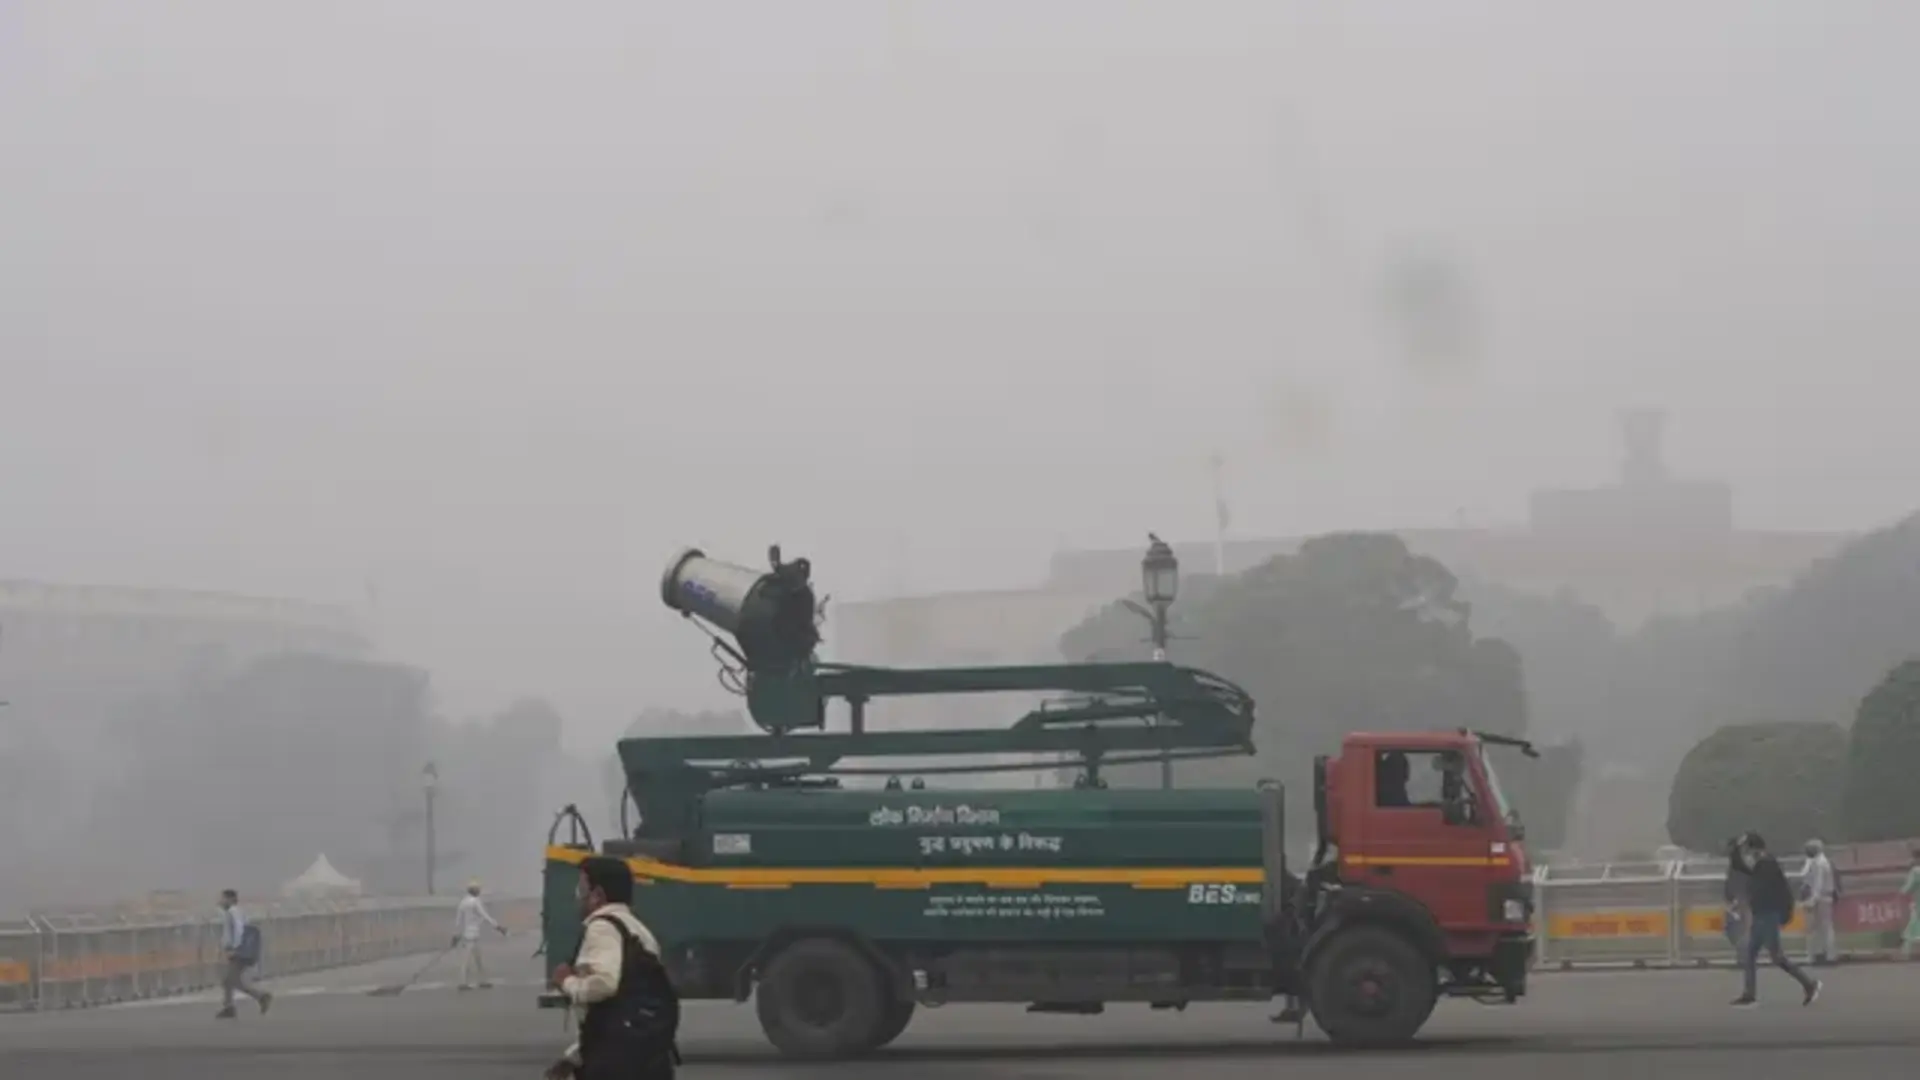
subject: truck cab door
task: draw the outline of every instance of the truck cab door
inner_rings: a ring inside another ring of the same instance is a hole
[[[1342,850],[1342,878],[1349,883],[1401,892],[1425,906],[1444,930],[1462,930],[1485,924],[1491,827],[1469,768],[1451,769],[1449,756],[1458,752],[1384,744],[1373,748],[1353,818],[1360,826]]]

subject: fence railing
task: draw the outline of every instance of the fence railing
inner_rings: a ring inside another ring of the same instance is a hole
[[[1537,965],[1550,968],[1613,965],[1646,966],[1693,966],[1733,962],[1736,952],[1725,932],[1723,889],[1726,861],[1715,859],[1632,864],[1542,867],[1535,871]],[[1837,866],[1840,894],[1834,908],[1837,958],[1879,958],[1897,953],[1913,900],[1898,893],[1908,866],[1852,865]],[[1783,932],[1783,947],[1795,956],[1804,952],[1808,918],[1803,905]],[[1781,860],[1796,889],[1805,872],[1805,858]]]
[[[187,993],[219,986],[224,969],[219,920],[212,914],[171,913],[39,915],[0,923],[0,1011],[82,1007]],[[443,949],[450,940],[455,898],[280,903],[242,906],[250,923],[260,928],[263,954],[255,976],[273,978]],[[490,900],[488,909],[510,931],[538,928],[538,900]]]

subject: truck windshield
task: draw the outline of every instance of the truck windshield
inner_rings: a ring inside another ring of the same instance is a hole
[[[1518,827],[1520,823],[1518,816],[1505,795],[1500,784],[1496,770],[1483,746],[1480,751],[1480,762],[1491,795],[1502,820],[1512,827]]]

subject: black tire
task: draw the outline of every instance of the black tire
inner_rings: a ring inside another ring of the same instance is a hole
[[[1431,964],[1407,938],[1385,927],[1360,925],[1342,931],[1318,950],[1309,972],[1309,1004],[1317,1025],[1337,1044],[1364,1047],[1398,1046],[1412,1041],[1430,1015],[1436,1001],[1437,989]]]
[[[900,1036],[909,1025],[915,1012],[916,1004],[913,1000],[890,996],[885,1003],[883,1019],[875,1035],[873,1045],[875,1049],[887,1046]]]
[[[887,1014],[887,997],[878,971],[858,949],[843,942],[822,937],[799,940],[780,951],[764,969],[755,992],[757,1016],[768,1039],[785,1057],[824,1060],[859,1054],[873,1048]]]

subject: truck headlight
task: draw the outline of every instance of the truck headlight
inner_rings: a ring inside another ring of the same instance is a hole
[[[1526,922],[1528,914],[1525,901],[1517,899],[1508,899],[1504,901],[1502,911],[1503,921],[1510,923]]]

